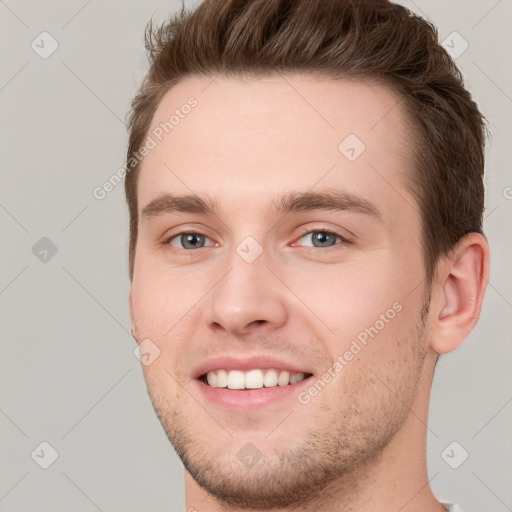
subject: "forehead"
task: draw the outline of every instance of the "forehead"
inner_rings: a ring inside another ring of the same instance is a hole
[[[288,74],[274,77],[231,78],[220,76],[207,78],[191,77],[182,80],[165,94],[154,115],[148,133],[153,147],[142,161],[138,187],[139,210],[161,192],[192,193],[206,193],[217,200],[240,206],[256,205],[264,197],[292,190],[305,191],[312,189],[334,187],[372,198],[378,203],[395,202],[407,194],[405,176],[412,164],[408,127],[401,106],[400,98],[384,86],[352,80],[329,80],[301,74]]]

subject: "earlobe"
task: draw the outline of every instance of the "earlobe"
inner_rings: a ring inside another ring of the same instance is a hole
[[[460,240],[449,257],[443,259],[440,263],[436,290],[437,298],[433,303],[438,304],[432,324],[430,347],[436,352],[440,354],[448,353],[458,348],[470,333],[477,321],[481,310],[483,299],[489,276],[489,247],[484,236],[477,233],[470,233]]]

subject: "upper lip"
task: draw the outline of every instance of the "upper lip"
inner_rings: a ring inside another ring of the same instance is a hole
[[[282,359],[267,355],[263,355],[247,357],[239,357],[226,355],[212,358],[205,361],[195,368],[192,374],[193,378],[197,379],[210,371],[219,369],[247,371],[253,369],[271,369],[287,370],[293,373],[299,373],[312,374],[312,372],[305,366]]]

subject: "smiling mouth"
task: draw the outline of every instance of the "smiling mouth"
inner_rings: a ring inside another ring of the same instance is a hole
[[[312,376],[310,373],[296,372],[291,372],[287,370],[271,369],[252,369],[247,371],[219,369],[210,371],[200,376],[199,380],[210,387],[225,388],[232,390],[247,390],[288,386],[296,384]]]

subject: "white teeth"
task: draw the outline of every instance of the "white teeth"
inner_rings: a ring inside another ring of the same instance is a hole
[[[265,373],[264,380],[263,382],[265,387],[273,387],[277,386],[278,380],[278,374],[276,370],[272,369],[270,369]]]
[[[263,387],[264,383],[264,379],[263,372],[259,369],[248,371],[245,375],[245,387],[249,389],[258,389]]]
[[[216,387],[227,388],[235,390],[252,389],[260,389],[264,387],[269,387],[284,386],[297,383],[301,381],[305,378],[305,374],[300,372],[290,372],[286,370],[266,369],[268,370],[253,369],[246,372],[238,370],[228,370],[221,369],[208,372],[206,376],[207,383],[212,387]]]
[[[214,372],[208,372],[207,377],[207,381],[209,385],[213,387],[217,387],[217,380],[218,382],[217,374]]]
[[[283,371],[279,374],[278,381],[278,385],[280,386],[284,386],[289,384],[290,382],[290,373],[287,371]]]
[[[235,370],[231,370],[228,375],[227,382],[227,387],[230,389],[245,389],[245,379],[244,372]]]
[[[220,370],[217,372],[217,379],[216,386],[225,388],[228,384],[228,375],[226,371],[224,370]],[[210,373],[215,373],[213,372],[207,372]]]

